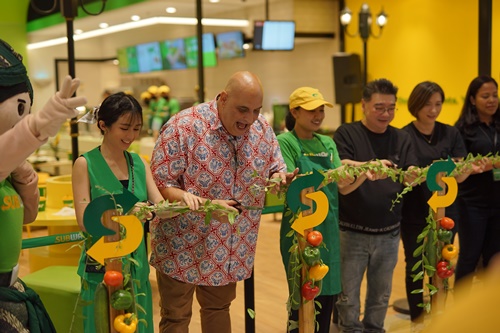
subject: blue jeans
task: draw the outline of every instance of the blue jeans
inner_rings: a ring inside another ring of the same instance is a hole
[[[341,332],[384,332],[384,322],[388,307],[389,298],[391,293],[393,272],[397,262],[399,245],[399,228],[389,233],[383,234],[367,234],[344,230],[340,231],[341,274],[342,286],[342,292],[338,298],[337,305],[339,316],[339,327]],[[360,321],[360,289],[365,270],[367,274],[367,292],[365,302],[364,320]]]

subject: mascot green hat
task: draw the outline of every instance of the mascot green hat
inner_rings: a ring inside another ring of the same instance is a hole
[[[29,93],[31,100],[31,105],[33,102],[33,89],[25,67],[22,62],[23,59],[21,55],[14,51],[14,49],[6,42],[0,39],[0,103],[15,95],[25,92]]]

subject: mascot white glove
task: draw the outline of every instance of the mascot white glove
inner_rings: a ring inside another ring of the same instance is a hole
[[[73,79],[69,76],[66,76],[62,83],[61,89],[46,103],[42,109],[35,113],[29,122],[30,131],[42,141],[49,137],[56,135],[62,124],[69,118],[77,117],[78,112],[75,108],[86,104],[88,100],[84,97],[72,97],[79,86],[80,82],[77,78]]]

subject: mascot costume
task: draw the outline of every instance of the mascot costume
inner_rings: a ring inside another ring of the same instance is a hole
[[[74,108],[88,103],[84,97],[72,97],[79,85],[79,81],[68,76],[64,79],[61,89],[37,112],[31,115],[31,107],[33,100],[33,90],[21,57],[10,45],[0,38],[0,201],[0,332],[36,332],[45,333],[56,332],[38,295],[18,278],[18,262],[21,250],[23,225],[34,221],[37,215],[39,198],[37,173],[26,160],[37,148],[46,142],[50,136],[56,135],[62,124],[69,118],[75,117],[78,113]]]

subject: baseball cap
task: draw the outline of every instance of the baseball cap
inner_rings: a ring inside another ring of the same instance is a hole
[[[152,86],[149,86],[147,90],[150,94],[154,95],[158,94],[158,86],[154,85],[150,85]]]
[[[170,91],[170,87],[166,85],[161,85],[163,86],[158,87],[158,93],[164,93],[168,94]]]
[[[309,87],[300,87],[295,90],[289,97],[289,107],[292,109],[297,107],[301,107],[307,110],[312,110],[322,105],[325,105],[333,108],[333,104],[327,101],[325,101],[323,96],[318,89],[313,88]]]

